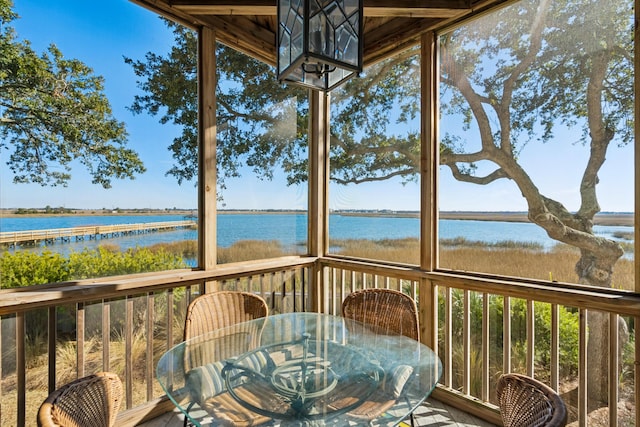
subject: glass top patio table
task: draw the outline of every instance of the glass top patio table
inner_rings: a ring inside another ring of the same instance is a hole
[[[291,313],[271,316],[221,329],[180,343],[165,353],[158,362],[156,376],[167,395],[194,425],[234,425],[233,419],[225,416],[246,411],[247,416],[265,421],[273,421],[283,426],[316,426],[365,424],[374,419],[376,425],[395,426],[428,397],[443,372],[441,362],[430,348],[408,337],[375,333],[369,326],[342,317],[313,313]]]

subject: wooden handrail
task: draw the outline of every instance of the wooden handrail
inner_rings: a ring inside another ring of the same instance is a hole
[[[166,272],[127,275],[0,290],[0,316],[30,309],[97,298],[112,298],[134,292],[159,290],[177,286],[186,286],[210,280],[222,280],[249,274],[258,274],[296,266],[310,266],[316,263],[320,266],[340,268],[369,273],[392,276],[400,279],[417,280],[424,278],[452,286],[480,292],[494,293],[517,298],[533,298],[538,301],[570,305],[582,308],[610,312],[622,315],[635,316],[640,312],[640,295],[623,290],[592,288],[575,284],[549,283],[532,280],[526,282],[456,274],[445,272],[425,272],[411,266],[396,266],[377,263],[326,257],[321,258],[292,256],[274,259],[221,265],[214,270],[207,271],[193,270],[177,270]]]
[[[318,260],[320,265],[333,268],[339,268],[371,274],[389,275],[401,279],[413,280],[428,279],[438,284],[479,292],[493,293],[516,298],[533,299],[537,301],[568,305],[586,309],[602,311],[635,317],[640,311],[640,295],[629,291],[607,288],[599,288],[576,284],[515,278],[511,279],[493,277],[486,275],[461,274],[450,272],[444,270],[431,272],[422,271],[417,266],[388,264],[335,257],[323,257]]]
[[[292,256],[274,259],[221,265],[216,269],[207,271],[199,270],[176,270],[163,272],[135,274],[94,279],[90,279],[0,290],[0,316],[6,315],[33,309],[92,300],[115,298],[141,292],[150,292],[182,286],[189,286],[215,280],[224,280],[251,275],[263,274],[296,267],[307,267],[312,266],[316,259],[312,257],[303,257]]]

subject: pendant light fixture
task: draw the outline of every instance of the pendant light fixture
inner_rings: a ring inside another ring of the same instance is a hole
[[[355,74],[362,71],[362,60],[363,40],[362,36],[363,16],[363,0],[278,0],[277,10],[278,16],[277,49],[278,60],[277,65],[278,80],[308,87],[327,92],[341,84]]]

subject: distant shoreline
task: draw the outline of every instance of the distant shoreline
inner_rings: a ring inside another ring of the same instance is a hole
[[[479,220],[492,221],[515,222],[531,222],[528,218],[528,214],[523,212],[440,212],[440,219],[467,220]],[[600,213],[595,216],[594,224],[604,226],[634,226],[634,215],[631,213]]]
[[[128,216],[171,215],[196,216],[196,210],[126,210],[114,211],[99,209],[94,210],[90,209],[82,210],[77,208],[68,213],[39,213],[17,214],[11,209],[0,209],[0,218],[27,218],[50,217],[87,216],[111,216],[115,215]],[[455,220],[468,220],[510,222],[529,222],[526,212],[495,212],[452,211],[439,213],[440,219]],[[415,211],[333,211],[333,215],[352,216],[414,218],[419,218],[419,213]],[[634,226],[634,215],[630,213],[602,213],[595,216],[595,224],[605,226]],[[305,213],[304,211],[288,210],[230,210],[222,209],[217,212],[222,215],[235,214],[295,214]]]
[[[449,220],[470,220],[483,221],[506,222],[530,222],[526,212],[480,212],[470,211],[466,212],[456,211],[444,211],[439,213],[439,218]],[[602,213],[597,214],[594,221],[595,225],[610,226],[634,226],[634,215],[631,213]],[[419,217],[419,213],[415,212],[382,212],[378,213],[358,212],[334,212],[337,214],[348,216],[374,216],[397,217]]]

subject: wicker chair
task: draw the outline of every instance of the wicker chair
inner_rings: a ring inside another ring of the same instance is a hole
[[[234,401],[222,385],[221,374],[222,360],[230,356],[250,350],[259,344],[256,342],[247,342],[246,336],[259,337],[259,332],[240,329],[234,334],[230,334],[226,339],[226,345],[213,349],[212,354],[190,351],[185,354],[185,369],[190,384],[194,385],[194,393],[199,389],[201,394],[193,394],[193,402],[197,403],[211,415],[220,426],[251,426],[263,424],[272,420],[247,410],[238,405],[234,411],[221,412],[216,408],[227,406]],[[229,327],[244,322],[268,316],[268,307],[264,299],[252,293],[236,291],[219,291],[199,296],[190,303],[187,309],[184,334],[184,339],[187,340],[218,329]],[[202,388],[211,390],[208,396],[203,395]],[[186,417],[183,425],[189,425]],[[225,354],[225,351],[232,351],[232,354]],[[220,387],[211,387],[212,383]]]
[[[187,309],[184,336],[185,340],[218,329],[259,318],[266,317],[268,313],[268,308],[264,299],[252,293],[235,291],[219,291],[202,295],[193,300]]]
[[[43,427],[109,427],[113,426],[123,398],[123,389],[121,381],[117,375],[109,372],[101,372],[96,374],[80,378],[61,387],[50,394],[40,407],[37,417],[37,425]]]
[[[367,329],[379,334],[400,334],[418,341],[420,337],[417,305],[414,299],[401,292],[388,289],[366,289],[351,293],[344,300],[342,304],[342,313],[343,317],[355,320],[364,325]],[[357,422],[367,421],[371,422],[382,414],[395,403],[395,398],[389,398],[387,393],[379,391],[371,396],[367,402],[349,413]],[[410,416],[411,425],[414,426],[414,417],[412,412]]]
[[[497,396],[504,427],[561,427],[567,424],[567,412],[565,404],[559,395],[552,389],[539,381],[524,375],[512,373],[502,375],[499,379],[497,385]]]
[[[342,313],[343,317],[355,320],[364,324],[377,333],[391,333],[403,335],[419,341],[419,328],[418,313],[416,303],[411,297],[398,291],[387,289],[366,289],[351,293],[344,300],[342,304]]]

